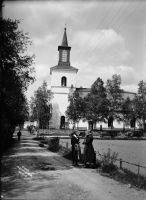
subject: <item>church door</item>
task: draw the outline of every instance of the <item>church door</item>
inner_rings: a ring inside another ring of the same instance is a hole
[[[111,127],[112,129],[113,125],[113,120],[114,120],[112,116],[110,118],[109,116],[108,123],[108,127]]]
[[[89,121],[89,130],[91,130],[92,132],[93,128],[93,122],[91,121]]]
[[[136,120],[134,117],[131,121],[131,128],[135,128],[135,124]]]
[[[60,125],[60,129],[65,129],[65,116],[61,116]]]

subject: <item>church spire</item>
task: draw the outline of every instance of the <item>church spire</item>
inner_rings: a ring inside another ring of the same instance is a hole
[[[67,36],[66,31],[66,26],[64,29],[64,33],[62,42],[61,46],[68,46]]]

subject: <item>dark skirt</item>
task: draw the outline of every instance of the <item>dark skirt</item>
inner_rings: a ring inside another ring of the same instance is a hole
[[[84,151],[84,155],[85,163],[91,163],[89,164],[94,163],[95,157],[95,155],[93,145],[85,145]]]

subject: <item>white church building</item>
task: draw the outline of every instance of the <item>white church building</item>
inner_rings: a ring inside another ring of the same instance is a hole
[[[90,92],[90,88],[76,88],[76,80],[75,78],[78,71],[78,69],[70,65],[70,54],[71,48],[68,44],[66,30],[66,28],[64,28],[64,33],[62,41],[62,43],[58,48],[59,54],[59,58],[58,65],[55,66],[50,68],[51,82],[52,101],[52,105],[53,109],[52,110],[52,114],[51,127],[54,128],[60,129],[65,128],[65,126],[68,121],[67,117],[66,117],[65,113],[69,104],[68,100],[68,96],[71,91],[72,87],[84,96]],[[88,130],[90,126],[92,125],[87,122],[80,121],[77,125],[77,127],[86,127]],[[103,128],[106,128],[110,126],[110,122],[106,124],[105,123],[99,124],[92,124],[93,129],[94,128],[99,128],[101,124]],[[123,128],[123,123],[120,124],[115,121],[113,121],[113,126],[117,128]],[[128,97],[133,98],[134,94],[135,93],[128,92],[124,92],[125,97],[130,96]],[[135,126],[135,122],[131,122],[131,127]],[[72,124],[70,124],[69,127],[72,128]]]

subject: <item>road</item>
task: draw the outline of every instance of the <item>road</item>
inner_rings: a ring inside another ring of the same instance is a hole
[[[1,199],[38,200],[105,200],[146,200],[146,191],[141,190],[137,190],[129,187],[129,185],[122,184],[116,181],[105,176],[101,176],[96,169],[86,169],[81,166],[77,167],[73,167],[71,161],[64,158],[56,153],[48,151],[46,147],[39,147],[39,141],[32,139],[35,137],[26,131],[22,133],[21,141],[17,141],[16,135],[14,135],[14,142],[11,148],[5,152],[1,162]]]

